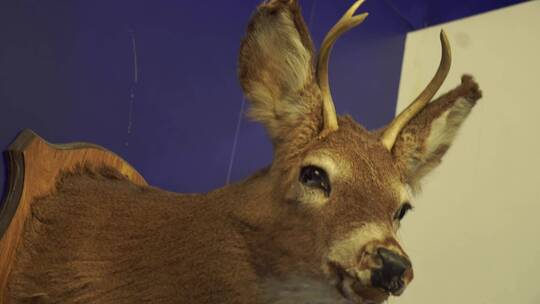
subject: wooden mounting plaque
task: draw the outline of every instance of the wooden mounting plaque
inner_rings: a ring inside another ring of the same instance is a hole
[[[20,240],[23,235],[25,222],[31,211],[31,205],[35,198],[42,197],[51,193],[55,190],[57,179],[62,172],[70,172],[81,166],[87,166],[93,168],[98,168],[104,166],[114,168],[128,179],[137,185],[146,186],[147,184],[143,177],[130,165],[120,157],[102,147],[86,143],[73,143],[60,145],[50,144],[30,130],[23,130],[5,152],[8,162],[8,185],[0,207],[0,304],[6,303],[2,296],[7,287],[7,282],[11,268],[16,258],[16,251]]]

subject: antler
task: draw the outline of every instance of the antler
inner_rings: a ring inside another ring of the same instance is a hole
[[[442,50],[442,54],[440,64],[436,73],[429,84],[427,86],[414,101],[393,120],[383,133],[381,140],[384,146],[390,151],[391,151],[398,135],[405,125],[419,112],[426,106],[436,93],[444,81],[449,71],[451,63],[451,49],[446,35],[443,29],[441,30],[440,37]]]
[[[332,99],[329,85],[328,72],[329,56],[335,42],[342,34],[363,22],[368,14],[364,13],[359,15],[354,15],[359,7],[365,0],[359,0],[354,3],[344,15],[327,34],[322,44],[320,52],[318,57],[317,70],[318,83],[321,90],[323,101],[323,120],[324,126],[319,137],[324,137],[329,133],[338,129],[337,115],[334,104]]]

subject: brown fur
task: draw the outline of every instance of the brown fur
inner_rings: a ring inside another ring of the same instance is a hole
[[[242,42],[239,61],[239,78],[246,95],[252,103],[249,116],[264,124],[273,142],[277,145],[290,139],[287,135],[290,130],[303,124],[305,116],[316,117],[321,110],[320,97],[320,92],[314,81],[314,48],[297,1],[281,0],[270,1],[260,6],[249,23],[246,36]],[[304,130],[296,132],[306,133],[304,137],[311,137],[320,126],[320,121],[307,120],[308,124],[302,126]]]
[[[406,184],[413,186],[426,174],[420,167],[432,169],[440,160],[466,115],[460,115],[449,123],[437,125],[447,140],[429,141],[433,123],[453,106],[460,97],[466,97],[472,106],[480,96],[475,83],[467,77],[461,86],[432,103],[407,126],[391,153],[380,143],[378,132],[370,132],[347,116],[339,118],[339,129],[322,139],[318,137],[322,120],[320,91],[313,74],[313,48],[296,0],[274,0],[262,4],[252,19],[240,53],[239,66],[240,81],[252,104],[252,116],[266,126],[275,147],[273,164],[245,181],[204,194],[177,194],[150,187],[137,187],[111,170],[83,170],[67,174],[59,181],[56,193],[34,202],[16,264],[9,280],[8,303],[39,301],[50,303],[312,303],[313,297],[326,303],[381,301],[389,297],[359,278],[350,286],[343,284],[354,279],[357,270],[367,271],[381,264],[375,253],[378,247],[384,247],[406,257],[395,237],[399,224],[392,218],[404,200],[402,191]],[[329,172],[333,191],[327,196],[300,183],[298,176],[307,159]],[[269,45],[281,46],[280,52],[266,52]],[[412,280],[412,269],[408,269],[405,284]],[[426,148],[426,142],[443,145]],[[436,151],[434,155],[426,155],[425,151]],[[350,294],[349,287],[358,295]]]
[[[462,84],[453,90],[443,95],[432,102],[425,108],[403,129],[394,146],[393,152],[407,178],[407,181],[413,189],[420,189],[419,183],[421,179],[436,167],[440,163],[468,112],[462,117],[454,118],[462,111],[467,109],[458,109],[455,102],[462,98],[466,101],[465,106],[470,109],[475,105],[477,100],[481,98],[482,94],[473,78],[467,74],[462,77]],[[427,139],[433,130],[432,125],[434,121],[445,113],[449,114],[446,119],[444,134],[444,138],[437,147],[428,147]]]
[[[234,278],[244,278],[243,288],[256,278],[249,264],[250,258],[238,234],[233,233],[234,224],[228,218],[234,205],[222,199],[222,190],[208,195],[180,195],[153,188],[140,188],[123,179],[117,179],[99,172],[84,171],[66,175],[59,184],[57,193],[34,203],[32,211],[32,220],[27,223],[25,237],[9,287],[10,303],[17,303],[29,295],[42,292],[51,299],[51,303],[129,303],[144,302],[177,303],[181,298],[187,303],[196,303],[203,299],[208,303],[217,303],[224,299],[229,299],[233,302],[249,302],[249,293],[234,290]],[[210,206],[202,201],[209,198],[214,202]],[[212,288],[200,288],[204,285]]]

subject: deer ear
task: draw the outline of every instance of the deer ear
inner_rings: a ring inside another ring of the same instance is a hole
[[[308,120],[311,124],[318,125],[320,120],[320,99],[313,96],[320,92],[315,80],[314,69],[314,53],[311,39],[296,0],[271,0],[258,7],[248,26],[246,35],[241,46],[239,61],[239,76],[242,87],[247,97],[251,102],[250,117],[264,124],[274,143],[284,141],[291,129]]]
[[[414,191],[419,191],[421,179],[435,168],[440,162],[456,136],[458,130],[469,114],[476,101],[481,97],[481,93],[476,82],[469,76],[463,76],[461,85],[428,104],[420,113],[407,124],[398,137],[392,151],[394,156],[403,172],[408,183]]]

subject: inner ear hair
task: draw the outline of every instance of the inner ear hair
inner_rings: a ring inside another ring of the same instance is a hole
[[[454,89],[441,96],[427,105],[420,113],[411,120],[401,132],[392,150],[393,155],[404,174],[408,183],[414,192],[419,192],[421,179],[439,165],[456,136],[459,129],[478,100],[482,95],[477,84],[470,75],[464,75],[461,80],[461,84]]]
[[[315,81],[313,45],[297,1],[274,0],[266,2],[259,7],[251,20],[241,46],[239,62],[239,79],[245,94],[251,103],[249,117],[260,122],[264,125],[274,144],[291,141],[286,137],[301,124],[309,124],[307,130],[317,129],[319,124],[320,106],[320,93]]]

